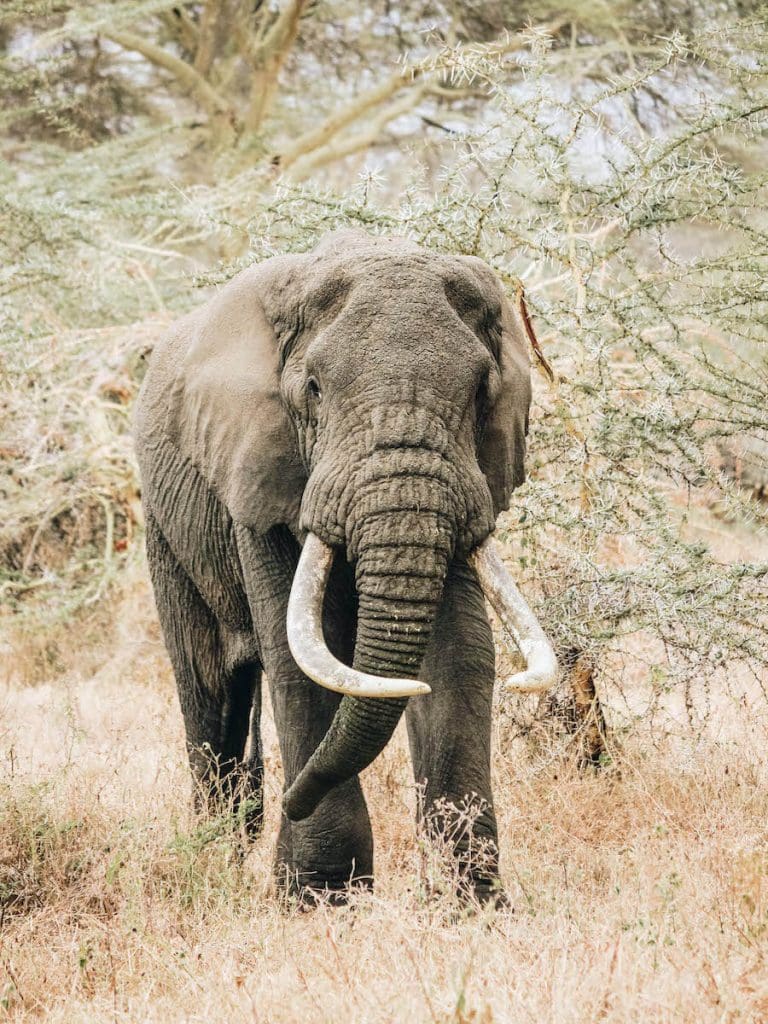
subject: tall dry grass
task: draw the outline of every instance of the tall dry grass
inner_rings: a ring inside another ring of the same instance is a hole
[[[114,626],[95,672],[72,671],[29,686],[22,647],[9,656],[2,690],[0,836],[0,1018],[19,1021],[297,1022],[499,1022],[760,1021],[768,1019],[768,881],[766,723],[745,688],[742,701],[724,701],[710,728],[683,740],[656,718],[651,727],[617,731],[612,763],[602,772],[578,773],[565,743],[545,730],[519,730],[519,714],[498,708],[494,755],[504,874],[512,909],[468,914],[446,897],[424,896],[435,864],[425,853],[413,823],[414,791],[402,734],[364,776],[377,844],[377,891],[355,897],[349,907],[301,913],[283,905],[271,887],[271,867],[281,785],[276,739],[267,713],[267,816],[265,832],[243,861],[229,837],[190,816],[180,716],[141,565],[136,565],[113,611]],[[84,637],[88,666],[99,660]],[[72,636],[73,665],[79,638]]]

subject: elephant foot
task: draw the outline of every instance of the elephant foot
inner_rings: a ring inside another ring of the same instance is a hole
[[[260,835],[263,827],[264,808],[263,765],[260,760],[253,759],[246,764],[241,781],[235,793],[234,807],[238,823],[243,828],[247,841],[253,841]]]
[[[514,912],[513,906],[499,878],[489,879],[456,878],[455,874],[450,878],[434,879],[428,882],[422,891],[424,900],[434,906],[435,910],[447,923],[456,924],[479,915],[486,919],[493,917],[496,912],[509,911]]]
[[[245,842],[249,844],[254,842],[261,834],[263,827],[263,802],[260,794],[247,797],[241,800],[235,809],[234,818],[235,828],[239,829],[244,836]]]
[[[497,878],[488,881],[484,880],[476,882],[459,895],[468,902],[476,904],[480,908],[491,908],[499,911],[513,908],[511,902],[499,879]]]
[[[426,884],[425,897],[430,901],[445,901],[457,907],[460,915],[486,909],[503,910],[511,907],[511,902],[499,879],[475,879],[463,877],[458,878],[454,877],[447,879],[434,880]]]
[[[290,903],[308,909],[321,905],[344,906],[353,894],[373,888],[373,844],[369,821],[359,784],[356,779],[338,787],[308,819],[292,823],[286,816],[282,816],[275,861],[275,873],[278,889]]]
[[[260,835],[263,829],[263,804],[260,793],[229,802],[209,801],[205,806],[196,808],[199,827],[219,836],[229,835],[243,846],[245,852]]]
[[[359,880],[340,889],[310,887],[306,886],[300,889],[296,896],[297,905],[301,911],[306,912],[316,909],[321,906],[339,908],[347,906],[354,897],[366,892],[372,891],[373,887],[372,880]]]
[[[496,823],[489,802],[465,798],[458,802],[452,802],[445,798],[438,798],[423,819],[423,841],[421,845],[421,871],[428,898],[445,898],[460,905],[470,911],[491,906],[497,910],[509,905],[499,874],[499,859]]]
[[[300,871],[281,863],[276,870],[278,891],[287,905],[293,907],[301,912],[307,912],[323,906],[330,907],[344,907],[358,894],[373,891],[373,877],[358,877],[340,883],[336,880],[321,882],[315,873]]]

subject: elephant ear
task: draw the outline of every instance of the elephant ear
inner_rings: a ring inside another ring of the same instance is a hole
[[[488,413],[481,437],[478,454],[480,466],[487,480],[492,498],[495,517],[508,508],[513,490],[524,482],[526,442],[531,394],[531,371],[524,326],[519,315],[508,301],[499,282],[494,276],[497,310],[500,299],[500,312],[497,320],[496,337],[497,357],[501,380],[496,396]],[[500,340],[497,332],[500,325]]]
[[[193,464],[228,510],[234,521],[262,533],[277,523],[296,524],[306,476],[297,447],[295,428],[280,395],[280,368],[285,339],[296,332],[301,298],[301,257],[277,257],[238,275],[195,318],[189,345],[179,359],[167,403],[166,433],[184,458]]]

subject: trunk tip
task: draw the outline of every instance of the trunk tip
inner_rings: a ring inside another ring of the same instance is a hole
[[[283,796],[282,806],[283,812],[290,821],[297,822],[305,819],[312,814],[329,790],[328,784],[323,782],[311,771],[304,769]]]

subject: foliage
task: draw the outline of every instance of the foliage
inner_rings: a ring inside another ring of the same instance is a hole
[[[700,528],[701,509],[716,508],[726,537],[749,528],[755,552],[765,538],[766,508],[722,471],[724,450],[737,462],[744,450],[760,461],[768,438],[765,286],[768,236],[764,136],[768,106],[765,20],[748,5],[685,5],[685,21],[674,4],[452,5],[453,16],[428,36],[429,5],[408,4],[398,33],[384,3],[361,12],[362,48],[351,42],[345,3],[258,5],[239,39],[218,38],[205,73],[199,47],[206,14],[246,11],[238,4],[175,5],[146,0],[129,19],[126,4],[43,4],[12,7],[4,73],[21,93],[38,84],[18,43],[21,24],[50,59],[51,88],[7,124],[1,179],[3,370],[7,382],[3,536],[5,590],[17,622],[42,592],[59,608],[103,592],[107,570],[114,576],[114,545],[129,538],[136,483],[126,435],[128,402],[140,375],[140,356],[176,310],[187,308],[240,267],[283,249],[304,250],[331,228],[354,223],[372,231],[406,234],[437,250],[481,255],[497,270],[515,300],[518,279],[556,380],[538,379],[530,441],[529,480],[501,525],[517,569],[567,662],[586,655],[598,668],[598,687],[621,683],[630,668],[658,695],[704,676],[727,683],[735,663],[758,676],[768,662],[767,569],[757,554],[739,558]],[[76,115],[79,87],[64,88],[75,40],[120,97],[87,131]],[[255,116],[247,59],[293,8],[302,8],[268,70],[270,102]],[[62,514],[78,521],[93,508],[102,526],[69,543],[59,567],[35,558]],[[107,426],[109,442],[89,444],[88,416],[95,405]],[[331,70],[343,60],[350,74],[339,88]],[[522,12],[547,19],[542,27],[525,27]]]
[[[514,291],[520,277],[544,347],[558,374],[554,385],[542,374],[530,438],[529,484],[518,494],[503,525],[527,577],[542,586],[541,612],[567,658],[587,652],[606,678],[606,649],[618,652],[640,635],[662,642],[663,684],[685,683],[738,661],[759,673],[768,660],[768,564],[721,561],[691,525],[700,504],[717,502],[725,519],[749,522],[759,534],[768,524],[767,510],[720,472],[718,445],[751,446],[764,457],[768,449],[767,258],[766,175],[743,166],[756,159],[768,109],[764,29],[755,23],[722,45],[714,32],[669,42],[662,53],[598,89],[592,82],[566,89],[549,68],[550,52],[524,53],[526,85],[509,90],[504,63],[446,49],[434,61],[457,79],[484,79],[494,96],[482,125],[462,135],[454,161],[435,191],[412,186],[397,205],[377,202],[376,182],[369,179],[345,195],[310,189],[282,189],[251,224],[252,253],[262,256],[349,222],[409,235],[437,250],[474,254],[486,259]],[[722,67],[739,54],[725,89],[689,88],[677,102],[675,127],[661,138],[626,123],[626,102],[647,86],[676,80],[691,59]],[[244,223],[244,204],[234,203],[234,218]]]

